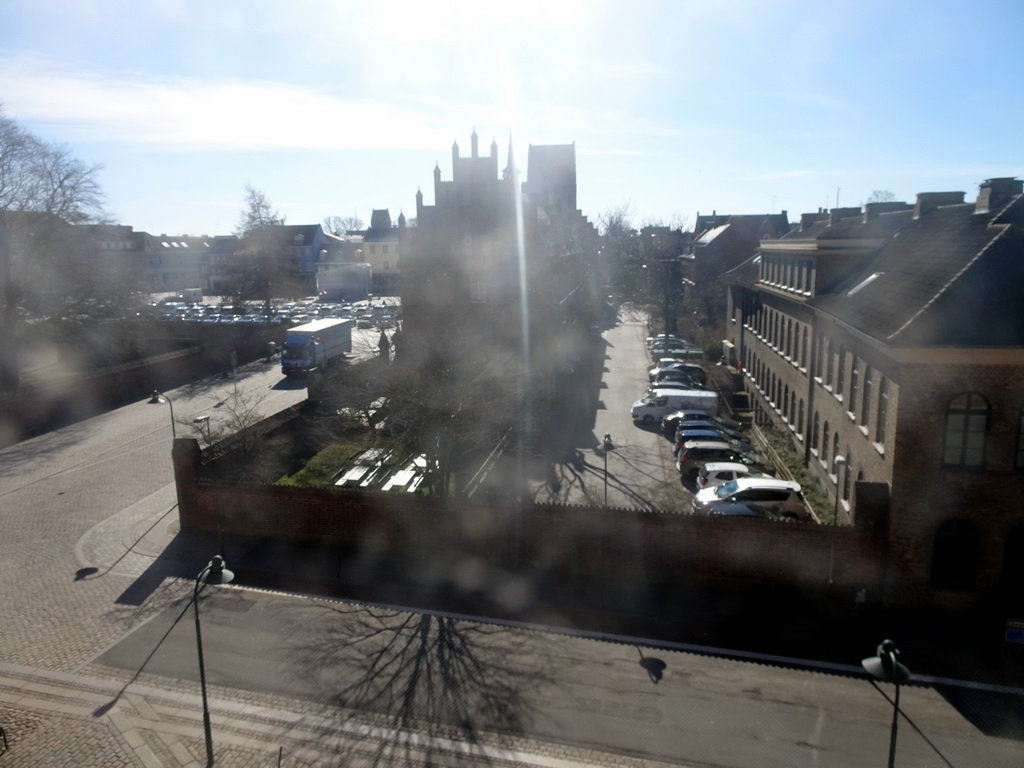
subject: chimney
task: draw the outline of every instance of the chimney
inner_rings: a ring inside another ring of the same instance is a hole
[[[861,211],[860,207],[847,207],[843,208],[833,208],[829,214],[829,222],[832,226],[842,219],[860,215]]]
[[[917,194],[917,200],[914,212],[913,218],[917,219],[927,214],[941,206],[960,204],[964,202],[964,192],[926,192]]]
[[[864,207],[864,213],[863,222],[866,223],[875,218],[880,214],[904,210],[911,208],[910,204],[903,202],[878,202],[874,203],[866,203]]]
[[[817,213],[805,213],[801,215],[799,231],[804,231],[816,223],[827,219],[829,214],[822,213],[820,209]]]
[[[1002,177],[985,180],[980,186],[975,209],[975,213],[986,213],[1007,203],[1011,198],[1024,192],[1024,181],[1011,177]]]

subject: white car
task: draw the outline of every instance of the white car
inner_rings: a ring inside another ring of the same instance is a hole
[[[746,465],[733,462],[710,462],[701,467],[698,473],[696,483],[697,489],[714,488],[742,477],[768,477]]]
[[[793,519],[808,520],[812,519],[806,507],[799,483],[778,478],[752,477],[741,477],[716,487],[702,488],[693,497],[693,513],[699,515],[711,515],[716,504],[752,503]]]

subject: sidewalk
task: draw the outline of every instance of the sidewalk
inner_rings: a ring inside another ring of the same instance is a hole
[[[164,768],[176,766],[198,768],[206,763],[200,695],[125,680],[121,681],[0,664],[0,696],[8,747],[0,756],[3,765],[20,768],[83,768],[87,766]],[[340,730],[338,717],[324,716],[322,708],[295,700],[242,701],[229,699],[219,692],[210,703],[216,765],[237,768],[300,768],[336,764],[340,754],[348,758],[347,765],[370,764],[383,745],[400,741],[395,733],[353,720]],[[553,744],[523,742],[515,748],[483,744],[469,746],[457,740],[428,737],[410,747],[410,766],[418,757],[435,765],[446,763],[455,766],[535,766],[539,768],[584,768],[588,766],[617,766],[647,768],[663,764]]]

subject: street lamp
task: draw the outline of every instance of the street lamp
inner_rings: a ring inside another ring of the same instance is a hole
[[[202,425],[205,425],[206,431],[207,444],[208,446],[212,445],[211,429],[210,422],[210,415],[201,415],[203,416],[198,416],[193,419],[193,423],[200,425],[200,431],[202,431]]]
[[[607,467],[608,457],[608,453],[613,447],[612,437],[610,433],[605,433],[603,440],[604,475],[604,504],[607,508],[608,496],[608,472]]]
[[[895,688],[893,718],[891,728],[888,768],[894,768],[899,710],[899,704],[900,684],[907,681],[910,677],[909,669],[896,660],[899,653],[892,639],[885,639],[877,648],[877,656],[862,659],[862,667],[877,680],[894,683]]]
[[[170,412],[172,432],[172,439],[176,438],[175,420],[174,419],[173,404],[170,397],[155,390],[151,394],[151,398],[148,402],[151,404],[158,404],[166,401],[170,408]]]
[[[833,520],[833,525],[838,524],[838,512],[840,500],[840,489],[839,476],[840,468],[847,463],[844,456],[840,455],[836,455],[833,459],[833,465],[835,469],[836,486],[835,491],[835,498]]]
[[[193,600],[200,681],[202,697],[204,730],[207,759],[207,768],[214,764],[211,724],[208,703],[198,603],[198,599],[203,586],[207,584],[223,584],[230,583],[234,577],[234,573],[226,568],[223,557],[216,555],[196,577]]]

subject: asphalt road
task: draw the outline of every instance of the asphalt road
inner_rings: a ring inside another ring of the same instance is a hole
[[[360,717],[398,732],[424,722],[421,745],[440,733],[469,742],[505,738],[579,746],[605,753],[640,756],[664,765],[762,767],[883,765],[887,755],[892,709],[887,693],[861,677],[856,666],[792,668],[760,657],[741,660],[613,638],[598,639],[514,626],[500,627],[463,619],[222,587],[212,588],[201,605],[207,677],[220,696],[239,690],[296,698],[319,705],[341,725]],[[903,730],[897,746],[899,766],[1020,766],[1024,751],[1020,742],[986,736],[931,686],[913,685],[902,690]],[[187,601],[179,601],[97,658],[94,663],[172,679],[196,679],[195,636]]]
[[[669,443],[656,427],[647,428],[634,423],[630,414],[632,405],[645,394],[649,386],[648,372],[652,365],[645,346],[646,330],[642,322],[636,320],[623,322],[604,332],[598,342],[603,348],[604,362],[597,410],[591,430],[576,434],[576,456],[555,464],[553,474],[534,471],[531,489],[534,500],[628,508],[689,511],[692,494],[680,482]],[[613,448],[606,453],[602,447],[605,434],[611,435]],[[607,466],[607,487],[604,479]]]

